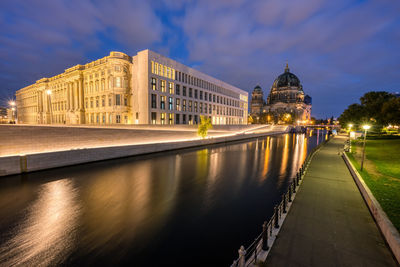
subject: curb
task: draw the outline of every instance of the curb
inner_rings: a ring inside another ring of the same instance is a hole
[[[400,265],[400,234],[389,219],[385,212],[383,210],[379,203],[375,198],[361,176],[351,162],[348,157],[344,152],[342,157],[346,164],[357,186],[375,221],[377,225],[384,237],[397,261]]]

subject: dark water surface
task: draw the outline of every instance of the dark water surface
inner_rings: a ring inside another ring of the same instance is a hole
[[[236,257],[240,245],[248,245],[260,233],[262,222],[270,217],[275,205],[311,149],[326,137],[323,131],[304,134],[290,134],[194,150],[187,150],[100,162],[9,177],[0,179],[0,265],[9,266],[17,264],[35,266],[59,265],[72,266],[82,265],[179,266],[229,266]]]

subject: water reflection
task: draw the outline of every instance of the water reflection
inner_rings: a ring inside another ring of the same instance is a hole
[[[73,248],[73,244],[76,238],[76,232],[78,219],[80,212],[80,207],[77,201],[77,192],[71,180],[60,180],[44,184],[38,190],[38,199],[28,207],[21,223],[12,232],[13,237],[2,245],[0,251],[0,263],[8,266],[21,265],[44,266],[55,265],[63,262],[70,253]]]
[[[177,265],[190,261],[191,265],[204,265],[212,259],[216,264],[230,262],[239,243],[254,237],[256,233],[243,231],[250,229],[259,232],[254,226],[265,220],[265,213],[259,213],[260,208],[268,212],[279,198],[282,192],[294,176],[310,148],[310,140],[316,136],[286,134],[278,137],[268,137],[247,142],[207,148],[193,151],[179,152],[139,159],[123,159],[39,173],[31,179],[59,177],[67,170],[72,174],[64,179],[41,183],[26,183],[31,191],[37,192],[38,198],[24,210],[18,212],[27,214],[21,218],[17,218],[8,226],[0,228],[16,229],[1,235],[11,237],[1,244],[0,263],[6,265],[54,265],[62,263],[92,265],[104,264],[113,265],[124,263],[131,265],[145,266],[150,257],[153,265],[173,263]],[[14,185],[14,194],[22,194],[20,186]],[[202,249],[207,247],[210,252],[205,256]],[[0,207],[4,205],[4,199],[0,197]],[[200,259],[194,264],[192,258]],[[238,235],[238,229],[244,230]],[[153,258],[157,254],[159,260]]]

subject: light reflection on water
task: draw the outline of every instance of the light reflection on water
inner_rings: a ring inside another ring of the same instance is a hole
[[[0,221],[0,265],[55,265],[59,264],[106,265],[126,264],[142,266],[166,265],[170,263],[182,266],[189,261],[191,265],[204,265],[212,260],[217,264],[229,264],[236,255],[238,247],[256,236],[263,221],[272,214],[272,209],[310,150],[319,141],[315,136],[286,134],[278,137],[268,137],[247,142],[187,151],[167,153],[163,155],[122,159],[29,174],[24,183],[3,186],[0,179],[0,207],[10,204],[3,196],[20,195],[22,203],[9,207],[10,213],[0,210],[0,218],[7,215],[10,220]],[[31,193],[29,198],[23,198],[27,187]]]

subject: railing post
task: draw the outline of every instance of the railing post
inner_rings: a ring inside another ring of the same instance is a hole
[[[245,265],[245,259],[246,251],[244,247],[245,246],[241,246],[239,250],[238,249],[239,256],[239,260],[238,267],[244,267]]]
[[[257,264],[257,239],[256,237],[255,242],[254,257],[254,264]]]
[[[275,206],[274,209],[275,215],[274,222],[274,226],[275,228],[279,228],[279,213],[278,206]]]
[[[267,251],[269,249],[268,242],[268,226],[266,221],[265,220],[262,226],[263,231],[262,236],[262,250]]]
[[[282,198],[283,204],[283,211],[281,212],[286,213],[287,213],[286,208],[286,194],[283,194]]]
[[[292,188],[290,185],[288,189],[289,197],[289,202],[292,202]]]

